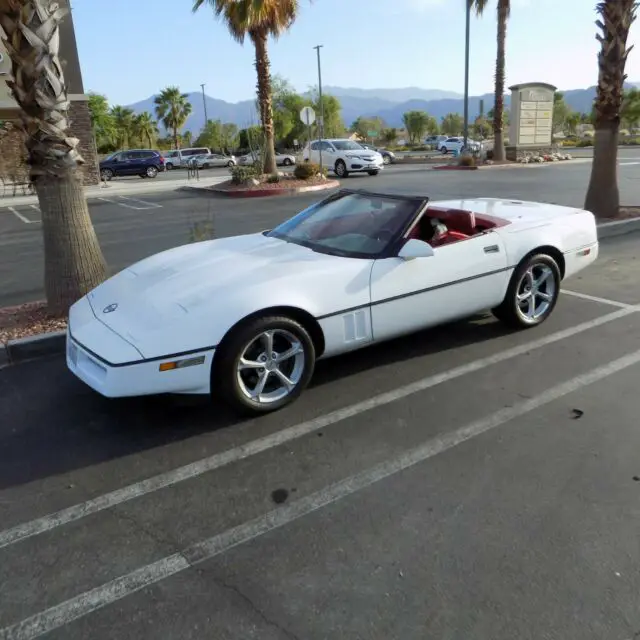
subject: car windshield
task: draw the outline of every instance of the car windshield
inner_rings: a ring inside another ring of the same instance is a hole
[[[311,206],[264,235],[304,246],[319,252],[354,258],[375,258],[384,254],[387,250],[401,235],[421,208],[424,200],[420,198],[404,198],[362,193],[341,193],[336,196]]]
[[[339,150],[363,150],[363,147],[359,144],[353,141],[349,140],[335,140],[331,141],[334,147]]]

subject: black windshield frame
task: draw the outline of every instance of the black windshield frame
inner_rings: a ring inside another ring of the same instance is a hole
[[[342,189],[320,201],[309,206],[271,230],[263,232],[265,236],[274,238],[302,246],[318,253],[342,257],[373,260],[396,257],[406,240],[404,236],[425,211],[429,201],[428,196],[411,196],[376,192],[364,190]],[[350,195],[357,195],[367,198],[378,198],[409,203],[413,205],[413,211],[399,227],[381,251],[375,254],[343,250],[329,247],[315,242],[293,237],[278,231],[278,229],[298,218],[302,221],[309,219],[319,210],[328,204]]]

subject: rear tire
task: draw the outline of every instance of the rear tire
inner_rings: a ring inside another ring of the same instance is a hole
[[[503,302],[497,307],[492,310],[493,315],[508,326],[518,329],[532,328],[541,324],[550,316],[554,309],[560,292],[561,275],[560,270],[555,260],[549,255],[541,253],[532,255],[522,261],[513,273]]]
[[[389,165],[391,162],[391,160],[389,156],[385,155],[384,157],[383,155],[383,162],[385,165]]]
[[[263,316],[255,319],[233,330],[224,340],[214,357],[211,386],[213,395],[221,398],[236,411],[245,414],[259,415],[276,411],[296,400],[308,385],[314,371],[316,356],[314,344],[308,332],[300,323],[286,316]],[[281,355],[287,352],[293,354],[279,362],[270,356]],[[259,390],[260,383],[263,390],[256,400],[251,394]],[[271,354],[267,354],[270,334],[271,336]],[[251,362],[256,366],[246,366]],[[283,382],[282,374],[288,382]],[[242,359],[247,364],[241,365]]]
[[[100,172],[100,176],[102,180],[106,181],[110,181],[114,176],[114,172],[110,169],[102,169]]]
[[[158,173],[158,171],[157,167],[153,166],[148,166],[145,173],[147,177],[153,179],[157,177]]]
[[[286,166],[291,166],[293,164],[291,160],[289,158],[285,158],[283,162],[283,165]]]

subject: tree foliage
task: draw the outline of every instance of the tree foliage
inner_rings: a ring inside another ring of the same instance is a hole
[[[164,89],[154,99],[155,108],[157,117],[161,120],[165,128],[172,132],[175,149],[179,147],[179,139],[178,132],[183,127],[192,111],[192,106],[188,100],[188,95],[180,92],[180,89],[176,86],[169,86]]]
[[[456,136],[461,134],[464,127],[463,117],[457,113],[450,113],[443,116],[440,128],[443,134],[451,136]]]
[[[437,121],[425,111],[415,110],[403,113],[403,123],[409,137],[409,143],[414,144],[420,143],[425,134],[435,132],[438,128]]]

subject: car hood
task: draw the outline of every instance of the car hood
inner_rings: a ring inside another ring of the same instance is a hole
[[[152,256],[125,269],[94,289],[87,297],[97,319],[131,343],[147,357],[153,357],[154,345],[173,330],[185,333],[172,343],[176,351],[206,346],[201,344],[192,345],[189,333],[204,323],[230,326],[247,313],[246,306],[254,302],[260,307],[283,304],[283,295],[289,301],[311,290],[313,282],[330,283],[332,278],[337,282],[349,277],[354,278],[363,268],[366,261],[330,256],[259,233],[185,245]]]

